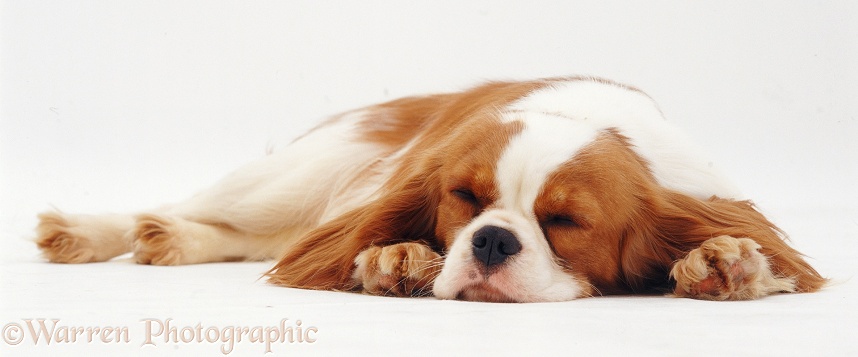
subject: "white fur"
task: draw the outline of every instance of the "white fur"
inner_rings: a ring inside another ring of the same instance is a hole
[[[359,141],[356,136],[356,123],[364,118],[366,113],[360,110],[338,117],[331,123],[316,129],[292,143],[286,150],[269,155],[234,172],[206,191],[171,209],[169,213],[197,221],[212,221],[225,223],[246,232],[262,235],[285,229],[284,225],[312,227],[334,217],[338,214],[327,212],[330,206],[340,211],[351,209],[371,193],[346,190],[346,186],[353,184],[352,179],[383,154],[381,147],[376,144]]]
[[[443,299],[456,299],[462,292],[467,299],[468,288],[476,284],[489,284],[497,290],[502,291],[506,298],[512,301],[527,301],[531,302],[564,301],[582,296],[581,283],[561,270],[554,261],[552,253],[541,233],[537,224],[522,215],[499,209],[485,212],[470,223],[458,234],[445,259],[444,267],[434,283],[433,292],[436,297]],[[495,226],[509,230],[518,238],[522,245],[522,251],[507,260],[499,270],[485,277],[479,270],[472,253],[471,238],[478,229],[487,226]]]
[[[502,207],[526,216],[532,215],[535,200],[548,176],[557,170],[560,165],[566,162],[585,146],[593,141],[598,133],[590,127],[564,117],[538,112],[516,112],[504,114],[504,121],[518,121],[523,123],[524,129],[512,139],[498,161],[496,168],[496,183],[501,194],[499,202]]]
[[[650,168],[658,182],[663,186],[702,199],[715,195],[725,198],[741,199],[740,191],[714,167],[713,162],[704,155],[701,149],[679,130],[664,119],[656,103],[647,94],[614,84],[608,84],[596,81],[575,80],[556,83],[527,95],[510,106],[511,110],[554,113],[584,124],[595,130],[614,128],[629,138],[634,150],[650,163]]]
[[[275,153],[236,171],[210,189],[170,210],[169,214],[200,222],[211,222],[228,226],[241,232],[246,236],[267,238],[266,243],[276,242],[282,248],[311,229],[370,200],[390,172],[384,170],[377,172],[371,164],[384,159],[385,151],[380,145],[364,141],[358,136],[357,123],[365,119],[367,112],[360,110],[345,114],[299,138],[284,151]],[[256,247],[266,258],[277,258],[282,249],[272,249],[269,244]],[[269,239],[274,232],[278,233],[277,239]],[[253,239],[246,239],[244,244],[252,244]],[[393,165],[376,165],[382,168]]]
[[[366,111],[355,111],[333,119],[290,144],[286,150],[268,155],[235,171],[208,189],[180,203],[147,212],[141,216],[119,215],[82,221],[74,216],[56,212],[51,214],[50,224],[44,224],[44,231],[61,233],[65,240],[81,247],[92,247],[96,250],[91,261],[103,261],[132,249],[137,257],[145,261],[150,259],[159,260],[158,264],[188,264],[235,259],[276,259],[292,241],[318,225],[369,200],[389,174],[389,170],[373,171],[370,166],[378,160],[384,160],[385,152],[380,145],[361,141],[356,124],[366,117]],[[169,243],[172,259],[152,255],[148,252],[161,250],[155,244],[160,241]],[[148,232],[159,239],[131,241],[141,232]],[[81,234],[92,231],[105,232],[110,234]]]

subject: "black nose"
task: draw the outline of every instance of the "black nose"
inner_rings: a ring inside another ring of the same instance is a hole
[[[505,261],[507,257],[517,254],[521,249],[521,245],[513,233],[506,229],[494,226],[485,226],[476,231],[473,236],[472,243],[472,250],[474,256],[488,267],[499,264]]]

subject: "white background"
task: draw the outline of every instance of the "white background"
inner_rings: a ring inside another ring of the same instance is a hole
[[[120,325],[132,327],[132,343],[125,345],[90,343],[36,345],[29,339],[13,347],[0,340],[0,349],[35,354],[96,352],[158,354],[199,352],[219,354],[219,343],[142,345],[140,318],[175,318],[182,325],[248,326],[275,325],[282,317],[303,318],[321,329],[316,344],[274,346],[274,352],[333,353],[383,351],[411,354],[542,351],[572,353],[682,355],[723,354],[858,355],[858,287],[851,279],[858,266],[858,188],[858,6],[853,2],[594,2],[556,1],[498,2],[156,1],[3,1],[0,10],[0,286],[0,324],[20,323],[27,318],[58,318],[66,325]],[[271,148],[280,148],[324,117],[357,107],[412,94],[456,90],[490,79],[522,79],[570,74],[598,75],[637,86],[658,100],[666,116],[703,144],[751,198],[792,236],[793,241],[834,284],[822,293],[773,297],[754,302],[712,303],[654,297],[595,298],[557,304],[505,305],[385,298],[275,288],[256,280],[269,263],[212,264],[168,269],[136,266],[126,260],[81,266],[43,264],[31,240],[36,213],[55,207],[68,212],[131,212],[182,199]],[[252,344],[237,346],[235,354],[263,355],[264,347]]]

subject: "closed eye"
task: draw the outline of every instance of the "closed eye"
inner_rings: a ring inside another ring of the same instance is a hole
[[[572,228],[577,228],[581,226],[577,220],[570,216],[562,215],[554,215],[549,218],[544,224],[555,227]]]
[[[451,191],[452,194],[461,200],[472,205],[477,206],[479,205],[479,201],[476,196],[473,192],[467,189],[459,188],[461,189],[455,189]]]

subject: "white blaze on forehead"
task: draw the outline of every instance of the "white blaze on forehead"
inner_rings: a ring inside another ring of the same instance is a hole
[[[549,175],[554,172],[565,162],[571,159],[578,151],[596,138],[597,131],[581,123],[565,117],[550,114],[531,112],[510,112],[503,115],[504,122],[519,121],[523,123],[523,130],[512,138],[499,159],[496,170],[496,179],[500,195],[498,202],[501,208],[515,211],[528,217],[532,216],[534,203]]]
[[[571,80],[553,83],[528,95],[509,105],[508,110],[516,112],[535,113],[543,112],[557,115],[579,123],[587,134],[613,127],[629,139],[633,150],[649,163],[649,168],[660,185],[703,199],[716,195],[727,198],[742,198],[737,188],[722,175],[700,148],[677,128],[668,123],[653,100],[644,93],[614,84],[588,80]],[[552,137],[567,135],[570,130],[561,130]],[[543,128],[549,131],[553,128]]]

